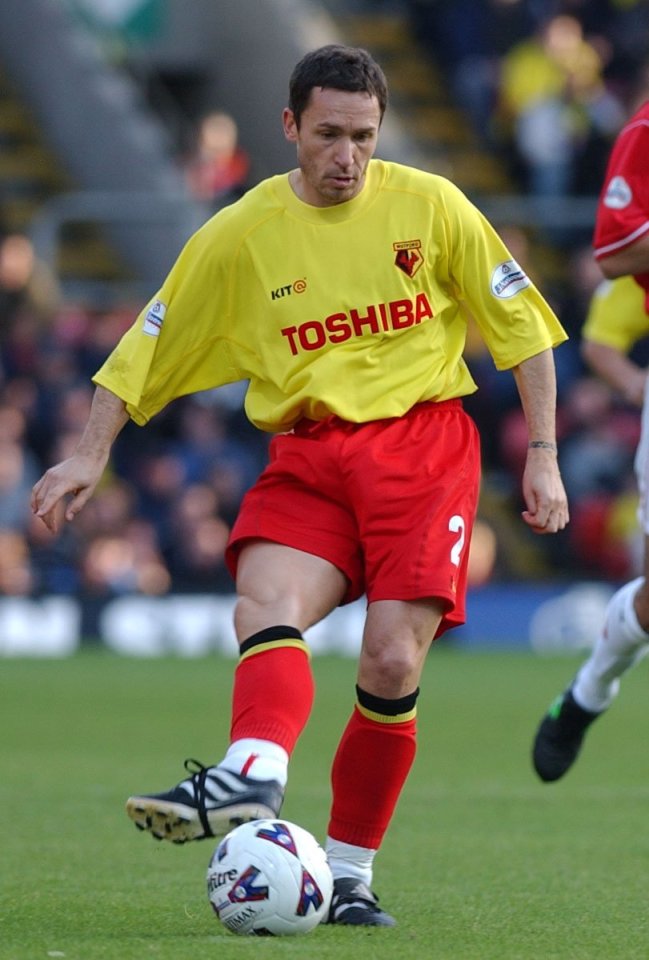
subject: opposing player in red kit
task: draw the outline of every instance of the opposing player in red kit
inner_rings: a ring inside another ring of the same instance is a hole
[[[647,372],[635,366],[626,355],[633,343],[649,333],[649,102],[644,102],[619,133],[611,153],[597,210],[593,252],[605,276],[614,282],[612,288],[602,293],[602,303],[610,305],[585,332],[585,356],[595,371],[633,403],[642,403],[642,428],[634,465],[640,493],[638,516],[644,536],[644,568],[642,574],[616,591],[608,603],[604,623],[591,652],[567,690],[556,698],[537,730],[533,746],[533,762],[538,776],[546,782],[556,781],[570,769],[579,754],[587,729],[612,703],[619,690],[621,676],[649,652],[649,405],[647,398]]]

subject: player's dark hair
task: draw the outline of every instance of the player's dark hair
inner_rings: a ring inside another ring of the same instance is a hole
[[[289,82],[289,107],[299,128],[301,115],[308,105],[312,89],[317,88],[327,88],[352,92],[363,92],[377,98],[382,119],[387,105],[388,95],[387,82],[382,69],[365,49],[336,44],[323,46],[308,53],[298,62],[294,69]]]

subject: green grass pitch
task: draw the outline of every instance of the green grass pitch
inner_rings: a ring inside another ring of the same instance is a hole
[[[383,904],[399,920],[396,929],[318,928],[306,937],[269,939],[234,937],[218,924],[206,900],[205,873],[213,845],[210,841],[175,847],[137,832],[122,809],[129,792],[164,790],[180,779],[185,756],[209,762],[220,757],[227,733],[232,660],[131,660],[92,650],[62,661],[0,661],[0,809],[3,815],[0,854],[0,960],[209,960],[297,958],[304,960],[630,960],[649,957],[649,923],[647,907],[649,782],[644,731],[648,722],[644,664],[626,678],[622,694],[606,718],[593,727],[583,757],[563,782],[548,786],[536,781],[529,760],[530,742],[539,717],[578,665],[573,658],[541,659],[531,654],[459,651],[449,642],[431,651],[422,684],[418,757],[384,846],[377,857],[374,886]],[[351,706],[356,665],[350,659],[314,658],[317,689],[315,712],[295,754],[283,814],[323,838],[329,801],[328,763]]]

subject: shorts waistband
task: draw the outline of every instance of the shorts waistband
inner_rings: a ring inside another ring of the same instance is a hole
[[[289,432],[300,436],[307,436],[331,427],[349,429],[353,430],[362,428],[371,423],[391,422],[407,418],[421,410],[432,408],[436,410],[463,409],[462,398],[453,398],[439,401],[427,400],[416,404],[400,416],[368,421],[356,422],[348,421],[334,414],[320,420],[312,420],[308,418],[300,418]]]

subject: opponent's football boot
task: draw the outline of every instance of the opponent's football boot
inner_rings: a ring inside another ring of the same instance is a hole
[[[393,926],[397,923],[394,918],[378,907],[378,899],[365,883],[355,878],[340,878],[334,879],[332,900],[328,917],[325,923],[338,924],[376,926]]]
[[[258,780],[215,767],[207,767],[195,760],[187,759],[184,765],[190,776],[166,793],[131,795],[126,804],[127,814],[139,829],[148,831],[157,839],[180,844],[190,841],[222,836],[238,825],[251,820],[277,817],[282,805],[284,790],[277,781]]]
[[[570,688],[555,699],[540,724],[535,737],[532,754],[534,768],[540,779],[546,782],[556,781],[568,771],[578,757],[586,731],[590,725],[602,713],[589,711],[577,705]]]

